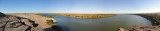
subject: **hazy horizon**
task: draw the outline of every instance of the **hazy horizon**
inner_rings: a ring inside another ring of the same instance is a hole
[[[112,13],[116,14],[119,13],[117,14],[130,13],[151,13],[160,12],[160,0],[0,0],[0,12],[7,13],[102,13],[106,14],[110,13],[108,14],[114,14]]]

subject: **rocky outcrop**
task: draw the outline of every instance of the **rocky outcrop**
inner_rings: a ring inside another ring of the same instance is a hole
[[[30,26],[25,25],[19,21],[10,21],[12,22],[8,22],[5,26],[4,29],[5,27],[4,31],[24,31]]]
[[[25,23],[21,22],[22,21],[17,18],[18,17],[12,16],[6,16],[2,18],[0,18],[0,31],[22,31],[26,30],[29,26],[24,24]]]
[[[160,25],[158,26],[133,26],[127,29],[121,28],[120,27],[119,31],[160,31]]]
[[[0,17],[0,31],[31,31],[31,30],[38,29],[38,28],[34,28],[37,27],[39,25],[34,22],[34,21],[30,20],[31,19],[23,18],[24,17],[10,16],[10,15],[5,15],[3,13],[0,13],[0,15],[1,17]],[[40,28],[39,29],[40,29]]]
[[[0,17],[1,15],[0,20],[0,31],[63,31],[61,27],[57,26],[48,27],[47,23],[46,25],[46,20],[51,19],[55,22],[56,22],[56,20],[52,18],[49,18],[37,15],[33,14],[6,14],[6,15],[2,13],[0,13]]]

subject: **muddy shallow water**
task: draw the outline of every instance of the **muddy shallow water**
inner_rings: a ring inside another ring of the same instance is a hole
[[[144,18],[140,16],[134,15],[126,15],[122,14],[124,15],[119,15],[111,17],[104,18],[94,19],[79,18],[68,17],[64,16],[53,15],[47,14],[45,14],[43,15],[50,16],[54,17],[57,21],[57,23],[56,24],[61,27],[66,31],[117,31],[119,27],[120,28],[126,28],[130,27],[134,25],[143,26],[150,26],[151,24],[151,22]]]

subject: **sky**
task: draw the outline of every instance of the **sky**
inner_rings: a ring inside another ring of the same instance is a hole
[[[141,13],[156,12],[160,12],[160,0],[0,0],[0,12],[7,13]]]

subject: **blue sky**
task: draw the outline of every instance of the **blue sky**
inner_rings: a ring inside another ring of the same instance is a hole
[[[9,13],[138,13],[153,12],[160,12],[160,0],[0,0],[0,12]]]

